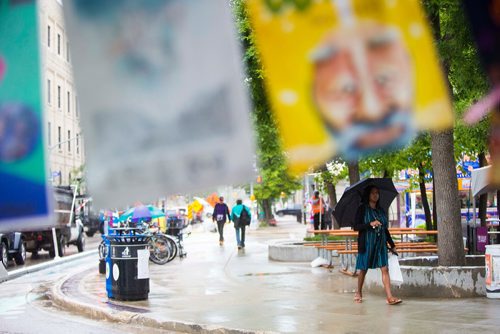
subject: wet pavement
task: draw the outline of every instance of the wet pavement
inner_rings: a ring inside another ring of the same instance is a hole
[[[356,278],[341,274],[336,267],[331,270],[323,268],[311,268],[309,263],[283,263],[270,261],[267,254],[268,244],[277,239],[301,239],[305,234],[305,226],[285,219],[278,222],[278,227],[269,227],[247,232],[246,249],[237,250],[233,226],[225,226],[226,241],[224,247],[219,247],[217,234],[194,231],[184,242],[189,255],[184,259],[177,258],[165,265],[150,264],[150,292],[148,301],[122,302],[108,300],[105,289],[105,276],[98,273],[97,256],[93,254],[84,265],[80,264],[80,269],[54,285],[56,302],[79,314],[86,314],[96,319],[104,319],[186,332],[243,333],[255,332],[332,333],[496,333],[500,332],[500,301],[484,298],[462,299],[429,299],[417,298],[405,299],[403,304],[395,306],[386,305],[384,297],[365,294],[363,304],[355,304],[353,300]]]

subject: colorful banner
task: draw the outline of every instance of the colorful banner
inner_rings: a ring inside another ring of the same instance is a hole
[[[218,185],[247,182],[253,174],[254,142],[249,120],[250,109],[242,68],[242,59],[235,33],[229,4],[225,1],[201,0],[140,1],[132,0],[112,1],[90,0],[65,1],[64,10],[71,43],[76,84],[79,91],[82,126],[85,133],[89,188],[98,206],[105,207],[123,206],[138,199],[150,201],[167,194],[184,193],[211,188]]]
[[[249,0],[248,5],[267,81],[268,95],[277,118],[292,172],[301,172],[338,154],[349,160],[355,160],[361,156],[379,149],[397,148],[406,145],[418,129],[440,130],[453,125],[453,115],[427,23],[418,1],[333,0],[329,1],[295,0],[282,1],[260,0]]]
[[[47,183],[46,152],[44,148],[42,129],[42,112],[40,88],[40,67],[37,12],[35,1],[14,1],[0,0],[0,232],[17,231],[48,226],[52,223],[51,216],[52,208],[50,192]]]

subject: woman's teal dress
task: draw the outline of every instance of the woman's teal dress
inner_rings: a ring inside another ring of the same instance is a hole
[[[385,212],[381,209],[373,209],[367,205],[364,211],[364,224],[370,224],[371,221],[377,220],[381,222],[382,226],[375,228],[368,226],[365,230],[365,253],[358,253],[356,264],[356,270],[364,270],[384,267],[388,265],[388,259],[387,236],[385,231],[388,227],[388,221]]]

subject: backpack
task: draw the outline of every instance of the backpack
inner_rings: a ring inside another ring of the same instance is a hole
[[[242,210],[239,219],[241,224],[244,225],[250,225],[251,220],[249,215],[245,207],[246,206],[242,206]]]

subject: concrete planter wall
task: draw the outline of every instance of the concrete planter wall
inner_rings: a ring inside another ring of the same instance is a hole
[[[273,261],[290,262],[310,262],[318,257],[318,250],[314,247],[308,247],[304,246],[304,242],[299,240],[280,240],[272,243],[268,247],[268,258]]]
[[[485,269],[484,256],[466,256],[466,266],[460,267],[447,267],[437,266],[437,256],[431,256],[429,257],[421,257],[401,259],[400,264],[403,276],[404,283],[400,286],[392,285],[392,290],[395,295],[403,297],[455,298],[478,297],[486,295],[485,282]],[[384,294],[380,270],[368,270],[365,282],[365,290],[377,294]]]

